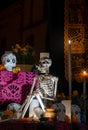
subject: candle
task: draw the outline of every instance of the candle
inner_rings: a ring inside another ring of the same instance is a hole
[[[83,94],[86,95],[86,80],[87,72],[85,71],[83,71],[83,80],[84,78],[83,85]]]
[[[71,41],[69,39],[68,44],[68,73],[69,85],[69,97],[71,95],[72,87],[72,78],[71,65]]]

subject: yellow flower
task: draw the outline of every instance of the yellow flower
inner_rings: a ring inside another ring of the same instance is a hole
[[[32,47],[28,44],[24,44],[20,45],[21,44],[16,44],[15,47],[12,47],[12,50],[15,55],[16,55],[17,59],[17,63],[22,64],[35,64],[35,53]]]
[[[21,49],[23,51],[21,52],[26,52],[27,51],[25,47]]]
[[[20,67],[16,67],[15,68],[14,67],[12,71],[14,72],[12,73],[17,73],[21,71]]]
[[[15,47],[19,49],[21,48],[19,44],[15,44],[17,45]]]
[[[76,90],[73,91],[73,96],[77,96],[78,95],[78,91]]]
[[[14,48],[13,51],[14,53],[18,53],[18,49]]]

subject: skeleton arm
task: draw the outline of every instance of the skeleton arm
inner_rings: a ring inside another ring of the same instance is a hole
[[[54,98],[56,98],[57,89],[58,79],[57,77],[54,78],[55,82],[55,87],[54,94]]]
[[[38,77],[35,77],[31,88],[29,95],[31,95],[33,92],[35,85],[37,78]]]

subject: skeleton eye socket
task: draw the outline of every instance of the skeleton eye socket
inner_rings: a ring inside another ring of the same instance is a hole
[[[43,64],[47,63],[45,62],[45,61],[41,63]]]
[[[15,59],[12,59],[12,62],[15,63]]]
[[[45,63],[49,64],[49,61],[46,60]]]
[[[76,116],[79,112],[77,111],[75,112]]]
[[[7,59],[7,62],[10,62],[10,59]]]

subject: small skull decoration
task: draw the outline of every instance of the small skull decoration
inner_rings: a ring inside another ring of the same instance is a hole
[[[81,122],[81,110],[79,106],[75,104],[74,104],[72,105],[71,106],[71,115],[76,117],[78,122]]]
[[[16,56],[11,52],[4,52],[6,53],[2,55],[1,59],[2,63],[6,69],[6,70],[11,71],[12,71],[13,67],[16,67]]]
[[[20,107],[21,109],[21,104],[13,102],[7,105],[7,110],[9,110],[13,111],[14,115],[12,116],[15,118],[20,118],[21,114],[21,112],[19,112]]]
[[[8,103],[7,110],[11,110],[15,112],[17,112],[20,108],[22,106],[18,103],[10,103],[9,105]]]
[[[61,103],[55,103],[55,105],[54,103],[52,107],[57,111],[57,120],[60,121],[65,121],[66,111],[66,110],[65,106]]]

